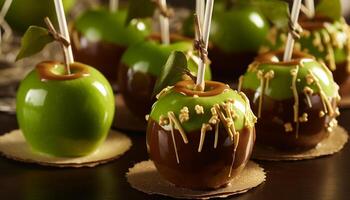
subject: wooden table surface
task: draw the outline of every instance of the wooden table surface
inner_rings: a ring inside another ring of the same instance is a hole
[[[10,160],[0,157],[0,200],[28,199],[32,200],[51,199],[118,199],[122,200],[126,199],[130,200],[143,199],[168,199],[164,197],[156,195],[148,195],[131,188],[126,181],[125,174],[129,168],[138,162],[147,159],[147,157],[144,133],[138,133],[134,132],[129,134],[133,142],[133,148],[119,159],[113,162],[93,168],[67,169],[63,169],[48,167],[43,167],[32,164],[25,164]],[[228,198],[228,199],[251,200],[337,200],[350,199],[350,145],[346,145],[342,151],[334,155],[307,161],[291,162],[257,162],[266,169],[267,175],[267,181],[256,188],[244,194]],[[4,133],[13,129],[17,128],[16,117],[11,115],[0,113],[0,133]],[[339,123],[350,131],[350,110],[342,110],[342,114],[339,118]]]

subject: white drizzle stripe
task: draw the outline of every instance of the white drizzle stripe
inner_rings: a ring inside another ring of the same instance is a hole
[[[178,131],[179,129],[179,132],[185,144],[189,143],[188,142],[188,138],[187,138],[186,134],[181,125],[175,116],[176,115],[172,112],[169,112],[168,115],[169,121],[172,121],[175,125],[175,127]]]
[[[292,84],[291,88],[293,92],[294,100],[293,111],[294,109],[294,122],[295,122],[297,127],[296,130],[296,137],[298,137],[298,133],[299,129],[298,130],[299,124],[299,98],[296,84],[298,72],[299,70],[299,65],[296,65],[294,69],[291,70],[292,80]]]
[[[170,118],[171,115],[170,112],[168,114],[170,126],[172,139],[173,144],[176,157],[177,163],[179,164],[180,162],[177,149],[175,138],[174,133],[174,129],[173,122]]]
[[[215,132],[214,145],[214,149],[218,148],[217,147],[218,141],[218,136],[219,124],[219,120],[215,125]]]

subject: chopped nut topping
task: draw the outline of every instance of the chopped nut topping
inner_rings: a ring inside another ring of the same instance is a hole
[[[319,113],[319,117],[324,117],[325,116],[325,112],[324,111],[320,111]]]
[[[165,116],[161,115],[159,118],[159,124],[160,126],[164,126],[169,124],[169,119]]]
[[[197,105],[195,107],[196,114],[204,114],[204,110],[203,106]]]
[[[288,122],[289,123],[286,123],[284,124],[285,132],[292,132],[293,130],[292,124]]]
[[[310,84],[314,83],[314,79],[312,75],[311,74],[307,74],[309,75],[306,75],[306,81],[308,85],[312,85]]]
[[[302,122],[307,122],[308,120],[308,114],[307,113],[303,113],[301,117],[299,117],[299,121]]]
[[[305,94],[311,95],[315,92],[309,87],[308,86],[304,87],[304,90],[303,90]]]
[[[180,110],[179,119],[181,123],[185,122],[189,120],[189,111],[188,107],[184,106],[186,107],[184,107]]]

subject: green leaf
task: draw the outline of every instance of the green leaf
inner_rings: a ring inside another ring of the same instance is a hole
[[[27,57],[31,56],[39,52],[49,43],[53,42],[54,40],[53,36],[49,33],[47,29],[41,27],[35,26],[30,26],[26,32],[25,33],[21,40],[21,48],[16,58],[16,61],[21,59]]]
[[[150,0],[130,0],[128,11],[128,15],[126,20],[126,24],[129,24],[132,19],[139,18],[145,18],[152,17],[156,8],[156,5]]]
[[[279,28],[283,28],[288,26],[290,13],[288,3],[283,1],[277,0],[250,0],[249,3],[252,7],[254,7],[260,11],[264,16],[276,26]]]
[[[181,81],[183,75],[188,73],[189,71],[187,65],[187,59],[184,53],[179,51],[173,51],[168,58],[168,59],[163,68],[160,75],[156,81],[152,96],[154,96],[160,92],[163,89],[168,86],[169,86],[173,85],[179,81]]]
[[[320,0],[319,4],[316,7],[316,13],[324,15],[334,20],[338,20],[342,16],[341,5],[341,1],[339,0]]]

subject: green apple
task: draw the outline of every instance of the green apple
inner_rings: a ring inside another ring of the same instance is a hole
[[[173,35],[170,37],[174,42],[168,45],[164,45],[155,40],[146,41],[130,46],[123,55],[118,75],[118,84],[126,104],[131,111],[138,116],[143,118],[150,111],[152,103],[153,103],[152,94],[155,84],[157,78],[160,74],[164,65],[172,51],[181,51],[189,55],[193,52],[193,46],[191,40],[184,40],[184,38]],[[188,57],[188,69],[195,74],[197,71],[197,66],[196,62],[199,58],[194,55]],[[207,80],[211,79],[211,72],[209,67],[207,65],[205,79]]]
[[[9,11],[6,16],[6,19],[9,24],[11,28],[20,33],[24,33],[30,25],[44,26],[44,20],[43,22],[44,17],[48,16],[52,21],[54,18],[56,23],[56,17],[54,4],[53,0],[13,0]],[[69,12],[75,4],[76,0],[63,0],[64,7],[66,12]],[[0,0],[0,5],[4,4],[4,0]]]
[[[264,42],[269,31],[269,23],[262,14],[250,6],[233,6],[232,8],[228,8],[221,2],[217,2],[214,7],[210,36],[209,57],[212,62],[213,75],[213,79],[231,82],[244,73],[248,65],[257,54],[259,48]],[[184,25],[184,33],[191,34],[193,27],[193,16]]]
[[[215,189],[224,186],[242,171],[250,157],[253,148],[255,135],[255,127],[256,118],[250,108],[249,102],[243,93],[239,93],[223,83],[219,82],[209,81],[205,81],[205,91],[200,91],[196,90],[196,84],[191,80],[187,81],[180,81],[167,91],[163,91],[154,105],[148,119],[148,124],[146,136],[147,148],[151,159],[154,163],[160,175],[167,180],[177,186],[187,188],[200,190]]]
[[[296,41],[294,46],[296,50],[300,50],[306,53],[308,53],[316,57],[320,61],[324,62],[332,72],[335,80],[340,86],[340,92],[341,96],[346,96],[350,95],[350,71],[348,66],[350,65],[350,45],[349,47],[350,39],[350,34],[348,26],[344,18],[334,20],[325,16],[317,14],[314,18],[310,19],[304,16],[300,16],[299,23],[303,30],[300,39]],[[287,31],[273,27],[271,30],[269,39],[266,44],[262,49],[262,51],[284,49],[287,36]]]
[[[89,10],[85,12],[74,22],[74,27],[79,36],[79,44],[73,43],[73,50],[77,61],[83,62],[92,66],[96,66],[111,82],[116,82],[117,76],[117,68],[119,64],[121,56],[128,46],[144,40],[150,33],[150,20],[143,20],[133,19],[127,26],[125,21],[127,16],[126,10],[121,9],[114,13],[102,8],[97,9]]]
[[[335,118],[339,115],[337,104],[339,99],[338,86],[333,79],[332,74],[325,65],[315,60],[314,57],[299,51],[294,51],[291,61],[283,62],[283,56],[284,50],[274,52],[268,52],[258,56],[241,79],[240,78],[242,91],[246,94],[250,101],[253,112],[259,117],[256,127],[257,133],[257,143],[265,146],[287,150],[302,150],[314,148],[320,142],[330,134],[327,132],[337,125]]]
[[[26,140],[33,150],[49,154],[55,156],[67,157],[76,156],[84,156],[96,150],[105,139],[109,131],[113,119],[115,107],[114,104],[114,96],[111,87],[102,74],[92,67],[79,63],[74,63],[70,65],[72,74],[66,75],[64,65],[57,62],[46,61],[41,63],[32,71],[27,76],[21,83],[17,95],[17,117],[19,126],[23,133]]]

